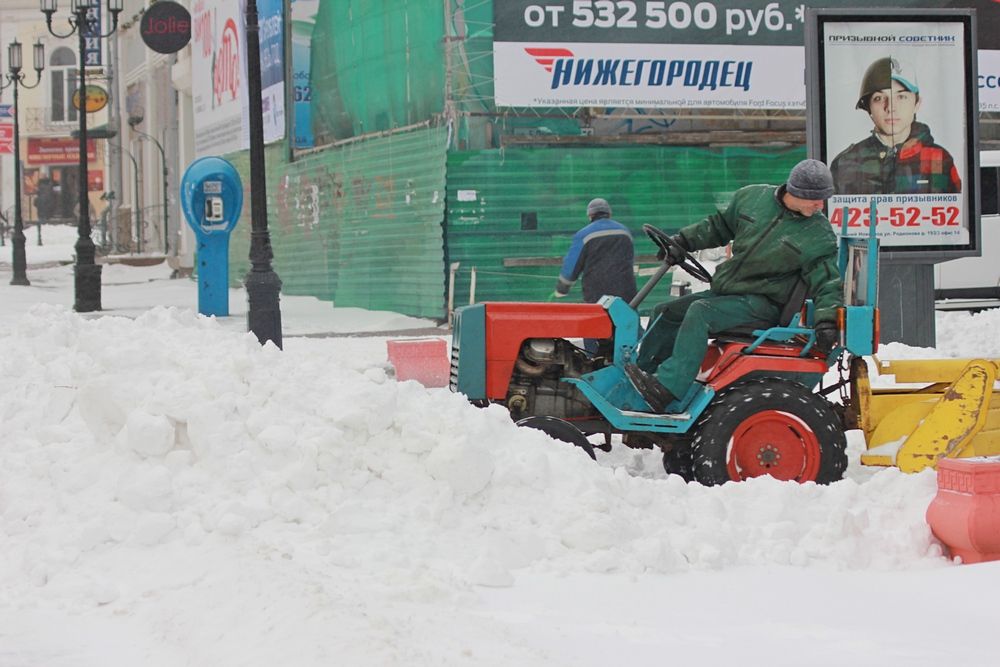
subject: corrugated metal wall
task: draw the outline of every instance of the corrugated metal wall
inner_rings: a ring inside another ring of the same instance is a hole
[[[322,151],[287,163],[282,161],[282,147],[270,147],[267,152],[268,217],[276,272],[283,281],[283,294],[310,295],[344,306],[393,311],[413,316],[443,319],[446,315],[443,234],[446,129],[431,128],[370,139]],[[243,215],[232,236],[230,252],[230,278],[241,282],[249,268],[250,209],[248,153],[232,157],[246,189]]]
[[[805,149],[787,149],[770,152],[740,148],[711,149],[673,146],[579,147],[543,147],[449,153],[448,162],[447,248],[449,261],[462,263],[456,279],[455,304],[468,303],[472,267],[476,267],[476,300],[545,300],[553,291],[559,270],[558,261],[568,249],[573,234],[587,222],[585,208],[591,198],[601,196],[610,202],[616,219],[630,227],[636,235],[637,254],[652,254],[655,250],[640,229],[647,222],[670,232],[698,220],[726,202],[733,191],[750,183],[782,183],[793,164],[805,157]],[[571,290],[572,300],[580,300],[580,287]],[[532,215],[537,222],[532,230]]]

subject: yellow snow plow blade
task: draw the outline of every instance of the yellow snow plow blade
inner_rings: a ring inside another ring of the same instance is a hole
[[[854,389],[858,402],[860,427],[864,430],[868,451],[860,457],[863,465],[896,466],[905,472],[916,472],[936,465],[940,458],[959,458],[1000,454],[1000,392],[993,392],[1000,360],[909,360],[881,363],[882,372],[895,375],[896,383],[923,384],[917,389],[873,389],[867,376],[867,367],[857,369]]]

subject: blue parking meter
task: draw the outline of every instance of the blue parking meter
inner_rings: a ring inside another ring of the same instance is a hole
[[[229,316],[228,287],[228,251],[230,234],[239,219],[243,200],[243,188],[238,172],[228,161],[218,157],[203,157],[193,162],[184,173],[181,183],[181,201],[183,213],[197,238],[198,286],[198,312],[204,315]]]

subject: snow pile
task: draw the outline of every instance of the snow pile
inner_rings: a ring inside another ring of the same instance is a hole
[[[135,320],[107,317],[88,321],[56,306],[39,306],[0,336],[0,421],[4,425],[0,458],[0,530],[4,537],[2,585],[7,589],[46,587],[55,595],[78,596],[82,584],[95,605],[139,592],[120,590],[107,569],[118,551],[139,549],[150,570],[168,566],[184,550],[228,545],[231,557],[258,560],[267,552],[309,568],[349,571],[461,590],[472,584],[503,586],[513,583],[518,570],[659,573],[759,564],[826,565],[837,568],[884,568],[945,564],[922,516],[935,488],[933,472],[908,477],[890,469],[860,481],[849,479],[828,487],[779,483],[769,478],[711,489],[654,474],[641,453],[625,452],[630,466],[598,467],[579,451],[535,431],[516,428],[501,408],[476,409],[446,389],[428,390],[415,383],[387,380],[383,358],[353,354],[318,356],[308,346],[260,347],[252,336],[225,331],[213,321],[174,309],[156,309]]]

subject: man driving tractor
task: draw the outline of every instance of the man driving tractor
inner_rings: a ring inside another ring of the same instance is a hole
[[[656,413],[664,413],[675,399],[684,397],[696,377],[705,356],[710,336],[742,325],[757,324],[762,328],[778,325],[781,312],[801,280],[815,304],[816,348],[827,353],[838,343],[837,311],[843,304],[843,284],[838,268],[838,244],[830,222],[821,210],[826,200],[835,193],[832,176],[826,164],[809,158],[796,164],[784,185],[749,185],[738,190],[727,208],[683,229],[671,238],[669,250],[660,253],[669,265],[680,263],[688,252],[732,244],[732,256],[718,266],[709,289],[659,304],[654,310],[650,327],[638,351],[637,363],[625,365],[625,373],[634,387]]]

